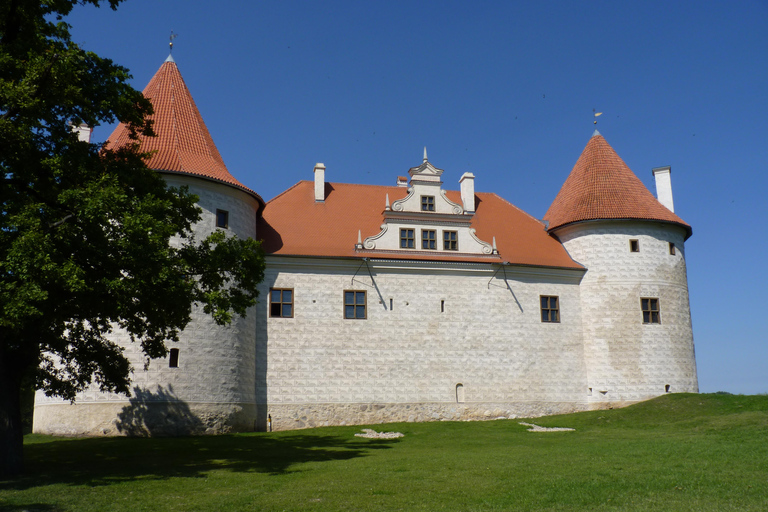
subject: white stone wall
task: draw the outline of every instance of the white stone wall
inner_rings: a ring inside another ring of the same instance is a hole
[[[193,306],[192,320],[181,335],[179,342],[168,342],[168,348],[179,348],[179,368],[169,368],[169,359],[154,360],[145,368],[146,361],[137,343],[132,343],[124,331],[116,331],[112,337],[123,346],[133,366],[132,384],[134,391],[130,399],[122,395],[101,393],[94,387],[79,395],[75,405],[46,397],[37,392],[34,431],[44,433],[67,434],[112,435],[143,428],[149,433],[172,434],[188,431],[213,433],[233,429],[252,429],[255,416],[255,349],[253,340],[255,328],[255,308],[244,318],[235,318],[230,326],[219,326],[198,306]],[[200,241],[214,231],[216,209],[229,211],[228,234],[240,237],[255,237],[257,201],[249,194],[229,186],[181,175],[165,175],[169,186],[188,186],[199,198],[199,205],[203,210],[201,219],[194,227],[195,238]]]
[[[269,318],[269,300],[264,300],[257,306],[257,394],[262,428],[266,414],[271,414],[274,430],[316,425],[428,419],[456,419],[541,414],[582,409],[587,406],[586,386],[578,283],[583,271],[548,270],[494,265],[420,264],[412,262],[369,262],[373,280],[363,260],[315,260],[270,256],[261,294],[266,299],[270,287],[294,289],[294,318]],[[343,319],[343,290],[367,291],[367,320]],[[541,323],[540,295],[555,295],[560,297],[561,323]],[[456,385],[463,384],[464,403],[457,403]]]
[[[581,303],[587,372],[592,402],[616,402],[640,400],[664,394],[668,385],[670,392],[698,392],[685,260],[684,228],[662,223],[631,221],[580,223],[560,229],[557,234],[573,259],[589,268],[581,284]],[[661,324],[643,324],[640,301],[642,297],[659,299]],[[638,240],[639,252],[630,252],[630,240]],[[669,242],[675,243],[675,255],[670,255]]]

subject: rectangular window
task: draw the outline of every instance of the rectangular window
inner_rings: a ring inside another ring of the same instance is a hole
[[[455,231],[443,231],[444,250],[458,251],[458,247],[457,232]]]
[[[560,321],[559,316],[559,302],[557,296],[540,296],[541,310],[541,316],[542,322],[553,323],[557,323]]]
[[[179,360],[179,349],[177,348],[171,348],[169,354],[169,367],[172,368],[178,368]]]
[[[366,291],[345,290],[344,293],[344,319],[366,319]]]
[[[641,298],[641,307],[643,315],[643,324],[660,324],[660,317],[659,302],[658,298]]]
[[[270,289],[270,317],[293,318],[293,289]]]
[[[421,196],[421,211],[435,211],[435,200],[434,196]]]
[[[422,230],[422,249],[436,249],[436,230]]]
[[[221,210],[217,209],[216,212],[216,227],[223,228],[228,228],[228,211]]]
[[[415,240],[414,229],[400,229],[400,247],[406,249],[411,249],[415,248]]]
[[[639,252],[639,241],[635,239],[629,241],[630,245],[630,252]]]
[[[676,251],[675,244],[671,242],[669,244],[669,254],[671,255],[675,255],[676,253]]]

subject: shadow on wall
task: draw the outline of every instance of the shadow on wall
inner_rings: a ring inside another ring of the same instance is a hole
[[[179,400],[173,392],[173,388],[169,385],[166,390],[161,386],[154,392],[137,387],[133,387],[133,396],[129,399],[130,405],[124,407],[118,415],[116,425],[118,430],[125,435],[138,437],[161,436],[176,436],[198,434],[202,434],[205,430],[203,423],[190,409],[186,402]]]

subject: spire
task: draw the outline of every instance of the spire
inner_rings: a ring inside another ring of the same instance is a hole
[[[691,234],[690,226],[660,203],[629,168],[602,136],[596,131],[590,139],[570,174],[544,217],[548,221],[550,231],[567,224],[586,220],[631,219],[654,220],[679,224],[687,230],[687,237]]]
[[[149,167],[158,171],[186,174],[224,183],[247,192],[263,204],[263,200],[254,192],[243,185],[229,173],[217,148],[172,57],[169,55],[143,91],[144,96],[150,100],[154,109],[154,114],[150,117],[154,122],[153,129],[157,137],[138,136],[142,152],[153,152],[146,162]],[[132,143],[128,128],[121,122],[110,136],[107,142],[108,148],[115,149]]]
[[[428,161],[427,154],[427,149],[425,145],[424,149],[423,158],[423,163],[426,163]]]

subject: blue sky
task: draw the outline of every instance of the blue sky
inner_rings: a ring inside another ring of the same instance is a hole
[[[116,11],[79,6],[69,18],[75,42],[132,70],[134,87],[142,89],[167,56],[170,30],[178,34],[172,54],[231,173],[268,200],[300,180],[310,180],[315,162],[325,162],[327,181],[390,185],[410,167],[420,163],[424,145],[433,164],[444,169],[445,187],[455,189],[464,171],[476,174],[476,190],[494,192],[541,219],[594,131],[592,109],[603,113],[596,128],[653,193],[652,167],[671,165],[675,212],[694,227],[686,246],[689,286],[701,392],[768,393],[768,329],[763,319],[768,313],[768,13],[768,1],[613,2],[303,1],[256,2],[252,1],[129,0]],[[93,136],[102,141],[112,130],[101,126]]]

